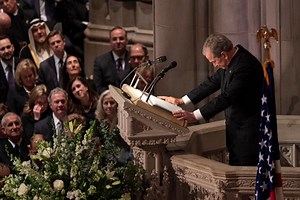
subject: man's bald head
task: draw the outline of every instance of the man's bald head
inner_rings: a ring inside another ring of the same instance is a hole
[[[9,15],[4,12],[0,12],[0,36],[5,36],[7,33],[11,25],[11,20]]]

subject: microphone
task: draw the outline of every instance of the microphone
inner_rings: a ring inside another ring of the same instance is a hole
[[[177,62],[176,61],[172,61],[170,64],[161,71],[159,75],[161,74],[162,75],[163,75],[171,69],[176,67],[177,66]]]
[[[165,62],[167,60],[166,56],[161,56],[153,60],[149,60],[145,62],[140,64],[138,67],[148,67],[154,64],[161,63],[161,62]]]
[[[177,62],[176,61],[172,61],[167,67],[163,68],[161,72],[158,74],[147,88],[147,92],[149,88],[148,96],[146,100],[147,103],[149,99],[151,94],[153,91],[154,87],[157,83],[157,82],[163,78],[166,73],[167,72],[171,69],[176,67],[177,66]]]

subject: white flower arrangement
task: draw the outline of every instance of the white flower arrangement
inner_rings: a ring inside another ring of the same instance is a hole
[[[71,199],[97,199],[101,200],[112,199],[137,199],[136,195],[141,193],[143,189],[142,180],[137,177],[143,177],[143,169],[139,166],[133,165],[132,161],[120,165],[117,161],[118,154],[121,150],[118,144],[114,142],[115,133],[110,132],[109,126],[105,123],[97,124],[97,126],[95,121],[87,131],[82,131],[83,126],[75,126],[73,122],[66,125],[65,132],[73,132],[73,138],[64,133],[58,138],[55,137],[53,144],[45,141],[38,142],[37,154],[31,157],[29,161],[22,162],[18,159],[14,159],[14,172],[0,181],[5,183],[0,192],[0,197],[5,197],[5,199],[28,200],[48,200],[56,199],[60,200]]]

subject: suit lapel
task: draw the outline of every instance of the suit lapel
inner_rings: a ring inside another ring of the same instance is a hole
[[[0,76],[1,80],[6,80],[6,76],[2,65],[0,61]]]
[[[51,142],[53,140],[53,136],[55,133],[55,129],[54,120],[52,114],[51,115],[46,118],[48,118],[47,123],[47,127],[49,127],[49,131],[48,129],[49,134],[48,138]]]

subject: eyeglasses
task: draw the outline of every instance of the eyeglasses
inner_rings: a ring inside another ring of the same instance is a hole
[[[145,57],[143,56],[131,56],[130,59],[135,60],[136,60],[136,59],[140,61],[141,60]]]
[[[5,49],[9,49],[13,46],[12,45],[9,45],[5,46],[1,48],[0,47],[0,51],[4,51]]]

